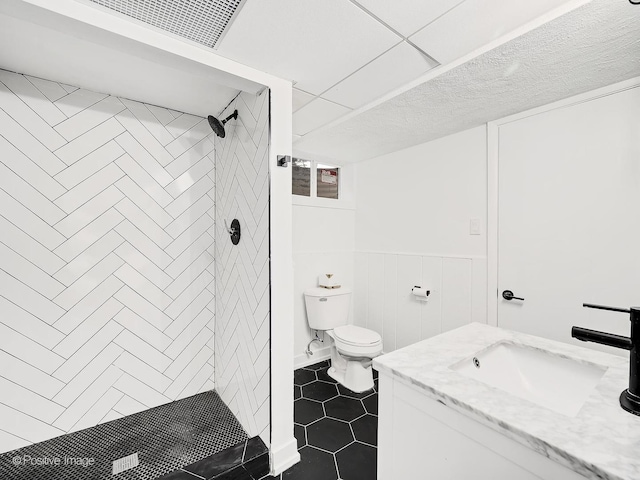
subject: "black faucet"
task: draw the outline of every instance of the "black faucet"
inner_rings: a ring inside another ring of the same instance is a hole
[[[620,404],[623,409],[635,415],[640,415],[640,380],[639,376],[640,370],[640,307],[632,307],[629,309],[590,304],[584,303],[583,307],[614,311],[630,314],[631,326],[631,333],[630,337],[626,337],[609,333],[597,331],[575,326],[572,327],[572,337],[582,341],[589,341],[623,349],[630,350],[630,358],[629,387],[622,392],[620,396]]]

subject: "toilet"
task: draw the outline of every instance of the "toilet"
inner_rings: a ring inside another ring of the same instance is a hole
[[[348,324],[350,302],[352,293],[349,289],[343,288],[329,289],[317,287],[306,290],[304,294],[309,325],[311,329],[326,332],[331,342],[331,364],[328,373],[331,377],[350,390],[358,393],[370,390],[374,387],[372,366],[372,359],[382,353],[382,339],[377,332],[364,328]]]

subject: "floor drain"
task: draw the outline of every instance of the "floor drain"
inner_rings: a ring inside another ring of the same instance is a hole
[[[139,459],[137,451],[136,453],[126,456],[114,461],[113,462],[112,474],[115,475],[120,473],[134,468],[139,465]]]

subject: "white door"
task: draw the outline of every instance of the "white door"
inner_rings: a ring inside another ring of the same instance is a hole
[[[575,325],[629,336],[629,315],[582,308],[582,302],[625,307],[640,305],[640,88],[635,88],[571,106],[556,109],[501,125],[499,129],[498,326],[566,342],[571,341],[571,326]],[[501,293],[506,290],[525,300],[504,300]],[[608,347],[594,347],[607,349],[613,353],[627,354]]]

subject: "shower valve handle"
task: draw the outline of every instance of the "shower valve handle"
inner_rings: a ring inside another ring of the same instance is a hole
[[[238,219],[234,219],[231,223],[231,228],[227,223],[226,219],[224,219],[224,223],[228,234],[230,235],[231,241],[233,245],[238,245],[241,237],[241,228],[240,223]]]

